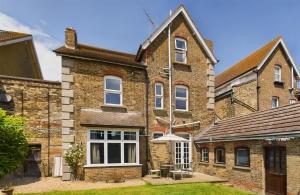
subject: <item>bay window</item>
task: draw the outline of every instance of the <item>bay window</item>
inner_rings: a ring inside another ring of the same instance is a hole
[[[118,77],[114,76],[105,76],[104,79],[104,104],[107,105],[112,105],[121,106],[122,104],[122,79]]]
[[[88,132],[87,149],[87,165],[90,166],[97,166],[97,165],[101,166],[110,165],[108,166],[115,165],[119,166],[122,165],[130,165],[139,164],[139,131],[126,130],[122,131],[118,130],[91,130]]]
[[[155,83],[155,108],[158,109],[163,109],[163,84],[161,83]]]
[[[188,111],[188,88],[186,86],[178,85],[175,88],[175,110]]]

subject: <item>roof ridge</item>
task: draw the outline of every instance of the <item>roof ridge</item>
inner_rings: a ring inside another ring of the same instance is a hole
[[[78,43],[78,46],[86,47],[94,50],[101,50],[117,54],[127,55],[131,57],[135,57],[136,56],[135,54],[119,51],[114,50],[98,47],[89,45],[80,43]]]
[[[32,36],[32,34],[25,33],[21,32],[13,31],[4,30],[0,29],[0,33],[12,33],[25,36]]]
[[[216,76],[216,87],[218,87],[227,82],[253,69],[259,65],[264,59],[273,48],[280,39],[282,39],[281,35],[280,35],[275,38],[251,53],[238,62],[231,66],[227,69],[222,72]],[[233,71],[236,73],[237,73],[237,71],[233,69],[242,68],[244,68],[245,64],[249,66],[249,68],[243,71],[238,74],[233,75],[229,76],[221,81],[222,77],[226,77],[227,75],[225,74],[228,74]],[[255,61],[254,64],[249,64],[245,62],[250,61],[253,59],[251,58],[257,58],[254,60],[259,60],[259,62]],[[262,53],[264,54],[261,56],[259,56],[261,52]]]

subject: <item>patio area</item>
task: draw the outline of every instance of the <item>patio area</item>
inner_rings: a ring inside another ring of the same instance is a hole
[[[193,172],[193,174],[192,175],[188,177],[184,177],[181,179],[177,179],[175,180],[170,177],[157,177],[150,175],[148,175],[144,177],[143,178],[144,181],[153,185],[171,184],[188,183],[227,183],[228,181],[224,179],[213,176],[212,176],[197,172]]]

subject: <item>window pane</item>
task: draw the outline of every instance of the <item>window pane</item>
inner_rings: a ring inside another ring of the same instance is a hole
[[[187,89],[182,87],[176,87],[176,97],[180,97],[185,98],[187,97]]]
[[[186,42],[182,40],[176,39],[176,48],[185,49],[186,49]]]
[[[160,97],[156,97],[155,100],[155,107],[158,108],[162,108],[162,98]]]
[[[186,100],[176,100],[176,109],[184,110],[188,109],[186,107]]]
[[[108,143],[107,146],[108,147],[107,151],[108,155],[107,154],[108,158],[108,163],[121,163],[121,144],[119,143]]]
[[[106,95],[106,103],[109,104],[113,104],[120,105],[121,103],[121,95],[116,93],[111,93],[107,92]]]
[[[204,162],[208,162],[208,149],[207,148],[203,148],[201,151],[201,158],[202,156],[201,161]]]
[[[124,140],[136,140],[136,132],[124,132]]]
[[[249,165],[249,157],[248,150],[246,149],[237,149],[236,152],[236,162],[237,160],[236,164],[240,166],[245,166]]]
[[[121,88],[120,87],[120,80],[118,79],[106,78],[106,89],[114,90],[118,90],[118,92]]]
[[[104,131],[90,131],[90,139],[93,140],[104,140]]]
[[[158,95],[162,95],[162,85],[158,84],[156,84],[155,87],[155,94]]]
[[[91,143],[90,148],[90,156],[91,164],[103,164],[104,162],[104,143]]]
[[[175,55],[175,60],[178,62],[185,62],[186,54],[187,53],[181,52],[177,52],[175,53],[176,57]]]
[[[107,134],[107,139],[110,140],[121,140],[121,131],[108,131]]]
[[[124,143],[124,163],[136,163],[136,144],[134,143]]]
[[[154,139],[158,138],[164,135],[162,134],[164,133],[154,133],[153,135]]]
[[[225,161],[225,151],[222,149],[216,149],[216,163],[224,163]]]

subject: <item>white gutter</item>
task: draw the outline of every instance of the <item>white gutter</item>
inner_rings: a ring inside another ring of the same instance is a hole
[[[178,125],[174,125],[173,128],[182,127],[188,126],[189,125],[200,124],[200,121],[195,121],[197,122],[187,123]]]

